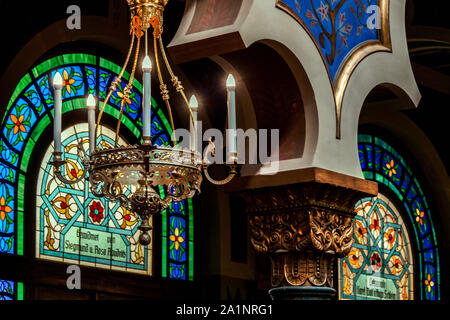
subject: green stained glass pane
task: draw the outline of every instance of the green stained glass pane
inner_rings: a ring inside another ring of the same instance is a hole
[[[18,255],[22,256],[24,253],[24,241],[23,243],[24,236],[24,212],[22,211],[18,211],[17,218],[17,255]]]
[[[190,237],[189,246],[189,269],[188,267],[189,273],[189,280],[193,282],[194,274],[194,223],[193,206],[192,199],[188,199],[188,203],[189,223],[189,239]]]
[[[35,78],[39,77],[44,73],[59,66],[65,65],[64,64],[62,55],[48,60],[40,64],[32,70],[32,72]]]
[[[19,177],[18,189],[18,193],[17,200],[18,198],[17,205],[17,210],[22,212],[24,211],[25,195],[25,180],[26,180],[24,175],[20,174]]]
[[[424,196],[424,194],[420,185],[416,178],[414,178],[414,180],[415,184],[419,191],[421,196]]]
[[[382,183],[384,182],[384,178],[381,174],[377,173],[376,172],[375,179],[376,181]]]
[[[33,150],[35,146],[35,142],[31,139],[29,139],[22,157],[21,167],[20,167],[22,171],[26,172],[27,170],[31,155]]]
[[[173,131],[169,122],[165,116],[162,110],[160,108],[158,111],[159,118],[160,117],[164,124],[167,131],[168,131],[168,135],[171,136],[173,132]]]
[[[126,114],[123,114],[121,122],[124,125],[139,139],[142,134],[141,130],[139,130],[133,122]],[[120,112],[120,110],[119,110],[108,104],[108,105],[105,106],[105,113],[106,113],[116,118],[116,119],[119,118]]]
[[[37,124],[30,137],[32,140],[36,142],[40,137],[45,129],[51,124],[51,121],[48,115],[45,115],[39,123]]]
[[[120,74],[121,70],[121,67],[120,67],[116,64],[103,58],[99,58],[99,65],[100,67],[108,70],[111,71],[116,74]]]
[[[372,143],[372,136],[368,135],[360,134],[358,137],[358,141],[361,143]]]
[[[365,179],[370,180],[374,180],[373,175],[373,173],[371,172],[365,171],[363,172]]]
[[[17,300],[19,301],[23,301],[24,299],[24,284],[20,282],[17,285]]]
[[[96,63],[96,56],[91,55],[87,54],[81,54],[76,53],[72,54],[67,54],[62,56],[65,65],[72,64],[82,64],[95,65]]]
[[[63,114],[74,110],[85,109],[87,110],[86,101],[86,99],[80,98],[76,99],[75,99],[63,102],[63,104],[62,108]]]
[[[167,214],[167,210],[162,211],[162,276],[163,278],[167,278],[167,259],[168,253],[167,249],[168,237]],[[159,186],[159,191],[161,199],[165,199],[165,195],[164,190],[162,186]]]
[[[395,194],[399,197],[400,201],[403,201],[403,196],[399,191],[396,186],[389,181],[389,182],[385,182],[385,184],[388,183],[387,184],[391,190],[393,190]]]
[[[99,66],[116,74],[120,74],[122,67],[112,62],[102,58],[100,58],[99,62]],[[142,93],[143,88],[141,83],[135,78],[133,81],[133,85],[138,91]],[[123,79],[127,81],[131,78],[129,72],[125,71],[123,75]]]

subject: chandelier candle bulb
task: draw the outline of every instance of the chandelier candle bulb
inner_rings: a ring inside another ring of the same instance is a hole
[[[56,72],[53,80],[54,92],[54,98],[55,102],[54,107],[54,150],[57,152],[61,152],[61,142],[62,120],[62,94],[63,80],[59,72]]]
[[[89,137],[89,153],[92,158],[92,154],[95,152],[96,140],[96,132],[95,134],[96,126],[96,118],[95,120],[96,112],[96,101],[92,94],[90,94],[87,100],[88,114]]]
[[[226,85],[227,86],[228,100],[228,118],[229,128],[231,136],[229,140],[229,146],[230,160],[234,160],[236,158],[237,148],[237,139],[236,132],[237,128],[236,115],[236,83],[234,77],[230,74],[228,77]]]
[[[190,107],[192,111],[193,117],[190,122],[190,136],[191,140],[190,142],[191,150],[197,152],[199,151],[198,140],[196,133],[197,128],[198,110],[198,103],[197,99],[195,95],[193,95],[190,100]]]
[[[150,143],[151,135],[151,75],[152,65],[149,56],[146,56],[143,61],[144,81],[144,92],[143,121],[143,135],[144,143]]]

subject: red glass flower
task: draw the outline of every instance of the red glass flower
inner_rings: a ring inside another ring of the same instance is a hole
[[[100,202],[97,202],[95,201],[91,204],[90,209],[90,216],[93,222],[96,223],[94,222],[100,223],[104,217],[104,213],[103,215],[104,210]]]

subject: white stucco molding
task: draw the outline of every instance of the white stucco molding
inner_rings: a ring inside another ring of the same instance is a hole
[[[179,31],[169,46],[181,46],[185,43],[196,42],[225,34],[238,33],[245,48],[256,42],[262,42],[272,47],[283,57],[290,67],[295,77],[304,102],[306,126],[305,148],[303,158],[283,161],[274,166],[262,167],[256,172],[252,171],[248,174],[274,174],[273,170],[285,171],[311,167],[321,168],[363,179],[358,156],[357,141],[359,115],[366,97],[372,89],[381,84],[391,84],[403,90],[416,106],[421,98],[413,75],[408,52],[404,18],[405,0],[389,0],[390,23],[392,46],[392,52],[379,52],[371,54],[361,61],[351,74],[343,99],[342,108],[341,139],[336,139],[336,108],[334,91],[320,53],[307,31],[294,19],[276,6],[276,0],[245,0],[237,19],[233,25],[189,35],[185,34],[193,17],[197,0],[193,0],[188,3]]]

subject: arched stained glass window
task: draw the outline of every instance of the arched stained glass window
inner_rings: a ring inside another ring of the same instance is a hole
[[[394,204],[385,196],[381,194],[376,198],[367,198],[358,202],[355,210],[357,214],[354,221],[354,244],[349,255],[341,260],[340,281],[342,286],[341,298],[346,299],[409,300],[414,299],[413,282],[413,261],[407,229],[400,214]]]
[[[136,214],[125,209],[118,203],[96,198],[92,195],[89,189],[89,182],[86,180],[74,185],[64,185],[53,175],[54,169],[50,163],[53,159],[52,154],[54,145],[50,145],[44,157],[38,177],[36,220],[36,241],[39,245],[38,258],[63,260],[68,263],[78,263],[90,266],[151,274],[151,246],[143,247],[138,242],[139,234],[138,230],[139,220]],[[62,134],[62,145],[65,151],[64,155],[68,165],[63,173],[67,179],[74,180],[82,174],[81,160],[77,153],[77,148],[81,143],[86,151],[89,147],[88,124],[79,124],[65,130]],[[99,149],[111,148],[114,144],[115,133],[107,128],[103,127],[97,141],[97,145]],[[119,145],[125,145],[124,140],[119,140]]]
[[[359,151],[361,167],[366,179],[376,181],[387,189],[401,206],[396,207],[400,216],[411,231],[410,240],[413,245],[414,251],[412,255],[414,260],[414,278],[416,283],[415,287],[418,291],[414,293],[415,298],[426,300],[440,300],[440,273],[438,247],[429,203],[418,178],[406,161],[403,156],[384,140],[372,135],[363,134],[359,136]],[[341,259],[340,270],[340,290],[341,296],[346,297],[344,292],[346,277],[344,271],[353,257],[349,256],[345,259]],[[358,241],[358,230],[364,230],[357,224],[361,222],[361,218],[356,218],[354,228],[355,250],[360,245]],[[380,256],[382,266],[385,267],[390,260]],[[363,227],[368,228],[372,223],[367,221]],[[366,249],[370,251],[371,243]],[[390,208],[395,211],[391,203]],[[369,260],[372,257],[364,257]],[[407,233],[403,232],[403,237]]]
[[[63,114],[85,108],[87,95],[91,93],[103,102],[111,83],[120,71],[120,67],[103,58],[87,54],[66,54],[48,60],[35,67],[20,80],[7,106],[0,128],[0,199],[1,203],[0,236],[0,253],[23,255],[23,237],[25,202],[25,188],[31,155],[44,130],[52,123],[54,102],[51,81],[56,71],[60,72],[64,79],[63,100]],[[170,209],[163,213],[162,222],[162,261],[157,263],[162,263],[162,276],[176,279],[193,280],[193,210],[191,201],[184,201],[179,204],[174,204]],[[125,112],[121,123],[135,136],[136,140],[141,138],[142,121],[141,114],[142,84],[134,80],[134,89],[129,98],[125,100],[122,93],[130,74],[125,73],[124,79],[116,93],[112,95],[104,112],[118,119],[122,100],[125,104]],[[158,106],[155,100],[152,100],[153,112],[152,134],[154,143],[160,146],[169,144],[171,132],[170,126],[162,110]],[[37,248],[37,256],[42,248]],[[164,195],[164,190],[159,191]]]

